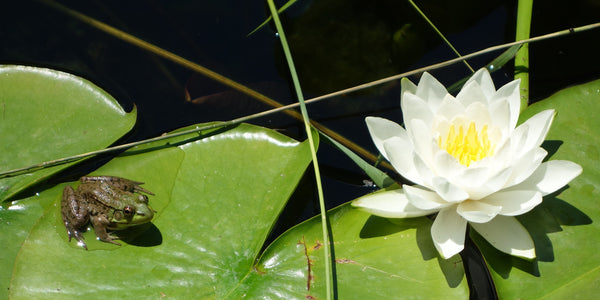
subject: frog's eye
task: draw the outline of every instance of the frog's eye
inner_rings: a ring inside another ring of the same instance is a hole
[[[130,206],[126,206],[123,210],[123,212],[126,217],[130,217],[134,215],[135,211],[135,209],[134,208]]]

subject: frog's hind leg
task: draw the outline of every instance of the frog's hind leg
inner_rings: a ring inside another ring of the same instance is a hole
[[[63,221],[69,237],[69,242],[73,237],[76,239],[87,249],[86,245],[83,241],[84,238],[80,230],[83,226],[87,224],[89,219],[89,215],[87,209],[87,205],[84,199],[79,199],[70,185],[64,188],[61,204],[61,212]]]
[[[114,176],[84,176],[79,180],[83,183],[88,182],[92,182],[103,181],[108,183],[112,186],[123,191],[134,192],[140,193],[141,192],[151,195],[155,195],[153,193],[141,187],[142,184],[144,184],[143,182],[139,182],[123,178]]]

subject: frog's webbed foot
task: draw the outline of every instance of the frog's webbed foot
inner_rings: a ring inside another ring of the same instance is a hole
[[[104,234],[97,234],[100,232],[96,232],[98,239],[104,242],[114,244],[118,246],[121,246],[121,243],[117,242],[114,241],[119,239],[119,238],[109,233],[104,230]]]
[[[106,224],[109,224],[109,220],[104,217],[96,216],[91,218],[91,219],[97,238],[101,241],[111,243],[120,246],[121,246],[121,244],[113,240],[119,239],[118,237],[108,233]]]
[[[125,191],[136,193],[140,193],[142,192],[150,195],[154,195],[153,193],[141,187],[142,184],[144,184],[143,182],[139,182],[123,178],[114,176],[85,176],[80,179],[81,183],[90,182],[103,181],[108,183],[112,186],[118,189]]]
[[[84,240],[84,237],[81,232],[75,229],[68,227],[66,223],[65,226],[67,227],[67,231],[69,238],[69,243],[73,237],[77,240],[79,245],[81,246],[86,250],[88,250],[86,243],[82,240]]]

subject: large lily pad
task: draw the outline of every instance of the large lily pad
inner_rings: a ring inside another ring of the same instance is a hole
[[[24,241],[17,238],[3,238],[3,244],[16,245],[20,247],[16,261],[2,261],[3,270],[14,270],[10,279],[10,297],[15,299],[48,298],[104,298],[109,297],[130,298],[167,297],[184,298],[223,298],[236,289],[242,279],[253,271],[253,265],[272,226],[310,161],[308,142],[300,143],[270,130],[248,125],[242,125],[206,135],[193,134],[164,142],[132,149],[98,169],[94,174],[119,176],[145,182],[143,187],[155,193],[150,199],[151,206],[158,212],[146,231],[133,233],[121,247],[96,241],[92,231],[85,236],[89,251],[85,251],[73,242],[68,243],[65,229],[60,220],[60,202],[63,184],[42,192],[39,197],[21,200],[17,205],[37,202],[49,204],[33,228],[22,228],[29,233]],[[18,220],[17,211],[2,211],[6,216]]]
[[[0,171],[6,171],[48,161],[104,148],[112,143],[131,129],[135,123],[136,117],[135,109],[132,113],[125,113],[117,101],[104,91],[85,79],[59,71],[41,68],[11,65],[0,66],[0,140],[1,146]],[[49,176],[71,165],[64,164],[19,176],[0,179],[0,201],[10,197]]]
[[[500,297],[507,299],[530,299],[534,298],[557,299],[592,299],[596,297],[600,280],[600,254],[598,250],[600,231],[600,206],[598,202],[600,187],[600,170],[597,165],[600,160],[600,124],[597,106],[600,99],[600,79],[592,82],[563,90],[550,97],[527,108],[521,116],[521,120],[525,120],[540,111],[553,108],[557,113],[544,146],[549,151],[551,160],[571,160],[583,166],[583,173],[569,184],[568,188],[545,198],[542,204],[519,219],[533,236],[538,258],[531,262],[503,255],[480,239],[478,241],[489,264]]]

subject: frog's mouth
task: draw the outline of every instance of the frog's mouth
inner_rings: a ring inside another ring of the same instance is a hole
[[[142,213],[138,212],[137,215],[142,215],[144,220],[146,220],[142,223],[150,222],[153,218],[154,214],[158,212],[152,208],[152,207],[148,205],[147,208],[147,210]]]
[[[129,217],[125,217],[122,213],[117,211],[113,217],[119,221],[113,221],[108,227],[108,229],[115,230],[121,230],[125,229],[129,227],[143,224],[151,222],[156,211],[149,206],[147,206],[146,209],[136,211],[135,214]]]
[[[150,207],[148,207],[148,210],[141,212],[135,212],[137,213],[133,217],[129,223],[131,225],[135,225],[142,224],[150,222],[153,218],[155,212],[157,212]]]
[[[133,218],[132,220],[125,222],[113,222],[106,228],[113,230],[123,230],[131,227],[134,226],[140,225],[151,222],[151,218],[147,218],[143,217],[145,218]]]

